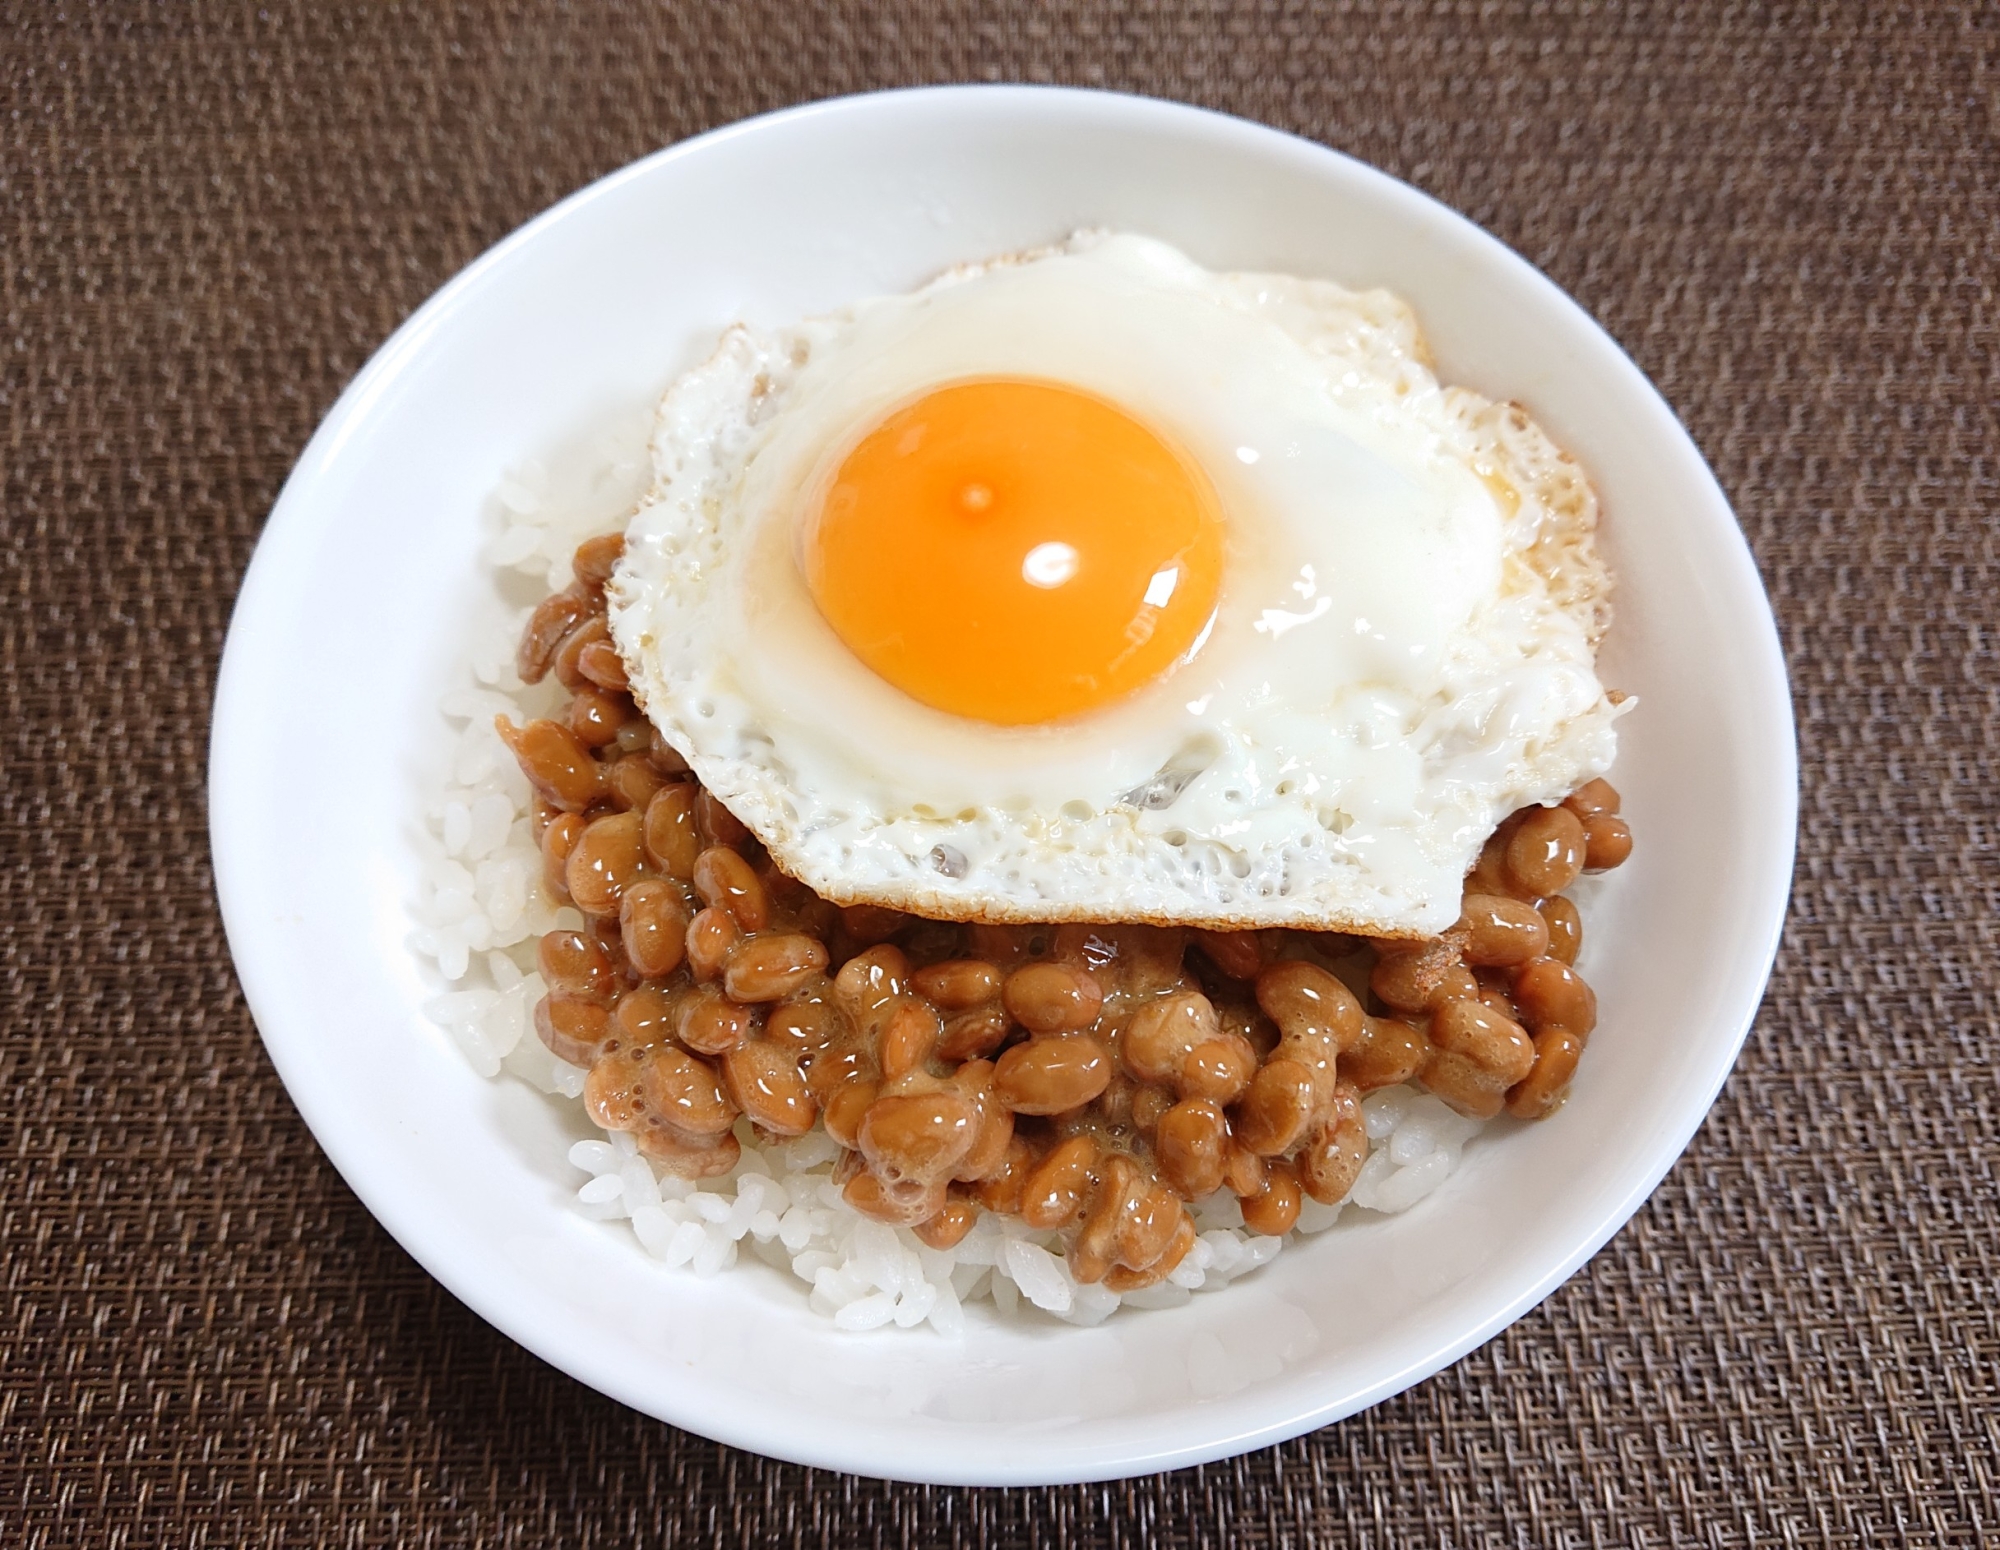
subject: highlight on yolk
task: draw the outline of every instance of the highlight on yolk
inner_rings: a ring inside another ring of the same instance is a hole
[[[1157,433],[1103,398],[1050,382],[999,377],[950,383],[892,412],[862,437],[817,490],[802,529],[801,563],[813,599],[837,635],[879,676],[930,707],[1010,726],[1051,721],[1103,707],[1152,680],[1197,648],[1214,611],[1222,567],[1223,519],[1215,491],[1199,467]]]

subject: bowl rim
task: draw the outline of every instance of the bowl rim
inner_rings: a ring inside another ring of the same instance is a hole
[[[594,180],[524,223],[459,270],[396,329],[343,390],[316,429],[274,502],[239,589],[215,686],[209,750],[210,838],[216,892],[240,985],[271,1061],[321,1149],[377,1222],[446,1289],[509,1338],[577,1379],[639,1411],[732,1445],[810,1465],[878,1477],[961,1485],[1016,1485],[1110,1479],[1221,1459],[1289,1438],[1364,1410],[1458,1361],[1541,1303],[1595,1254],[1644,1204],[1707,1117],[1754,1021],[1782,937],[1795,861],[1798,796],[1796,729],[1786,667],[1774,616],[1746,539],[1712,471],[1671,408],[1625,350],[1571,297],[1520,254],[1442,202],[1346,153],[1267,125],[1169,99],[1076,87],[964,84],[905,88],[820,99],[734,122],[666,146]],[[1576,1248],[1479,1320],[1436,1345],[1428,1356],[1357,1392],[1188,1440],[1062,1467],[1041,1456],[1014,1461],[918,1460],[899,1470],[835,1435],[808,1446],[792,1436],[779,1440],[725,1418],[693,1414],[670,1393],[641,1388],[619,1368],[583,1359],[549,1330],[524,1324],[507,1303],[430,1250],[427,1222],[377,1179],[348,1139],[353,1122],[314,1090],[269,1014],[279,999],[257,951],[246,899],[261,858],[239,841],[228,816],[249,714],[244,620],[270,611],[277,543],[302,517],[307,491],[440,328],[499,271],[553,228],[657,169],[747,137],[787,133],[816,120],[913,104],[943,106],[972,100],[1023,108],[1082,108],[1133,127],[1190,128],[1253,156],[1304,158],[1371,186],[1371,192],[1457,229],[1486,259],[1536,289],[1611,353],[1653,418],[1644,435],[1689,460],[1724,523],[1722,585],[1755,605],[1744,617],[1757,648],[1743,670],[1775,697],[1759,791],[1781,819],[1751,873],[1761,893],[1754,990],[1745,979],[1730,1038],[1719,1044],[1702,1091],[1644,1173],[1575,1238]]]

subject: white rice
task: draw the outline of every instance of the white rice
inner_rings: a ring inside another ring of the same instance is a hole
[[[807,1285],[810,1305],[845,1330],[928,1325],[949,1338],[963,1330],[966,1304],[984,1300],[1001,1316],[1036,1310],[1073,1324],[1096,1325],[1120,1307],[1167,1308],[1219,1289],[1274,1259],[1295,1237],[1323,1232],[1351,1205],[1374,1213],[1407,1211],[1448,1178],[1466,1141],[1482,1127],[1412,1086],[1373,1093],[1362,1103],[1372,1151],[1347,1201],[1330,1207],[1306,1200],[1295,1230],[1281,1239],[1247,1232],[1236,1200],[1225,1191],[1191,1208],[1200,1232],[1195,1247],[1163,1283],[1123,1296],[1072,1278],[1057,1236],[989,1212],[953,1250],[931,1250],[910,1231],[865,1219],[846,1204],[831,1177],[840,1148],[820,1129],[788,1143],[764,1147],[740,1120],[741,1161],[727,1176],[695,1182],[657,1174],[624,1133],[573,1145],[568,1161],[586,1177],[574,1207],[590,1219],[628,1221],[642,1248],[668,1267],[706,1277],[729,1270],[745,1251]],[[646,440],[650,417],[638,414],[558,458],[556,470],[525,464],[501,480],[490,515],[495,535],[486,552],[504,607],[471,643],[465,685],[444,696],[441,712],[459,725],[449,776],[425,816],[428,853],[412,946],[450,985],[424,1007],[483,1077],[511,1076],[579,1109],[585,1071],[554,1058],[532,1032],[532,1011],[545,989],[533,968],[535,943],[543,931],[583,923],[574,909],[553,909],[540,888],[541,861],[530,833],[528,786],[491,727],[496,713],[524,718],[549,712],[561,692],[553,684],[525,687],[513,670],[514,643],[533,603],[571,580],[570,556],[580,540],[621,526],[648,483]]]

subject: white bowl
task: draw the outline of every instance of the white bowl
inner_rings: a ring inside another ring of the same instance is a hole
[[[1106,1478],[1211,1460],[1306,1432],[1399,1392],[1491,1337],[1571,1275],[1642,1203],[1704,1118],[1754,1015],[1779,936],[1792,863],[1797,778],[1786,675],[1761,583],[1721,492],[1671,412],[1609,336],[1526,262],[1442,206],[1351,159],[1262,127],[1176,105],[1104,94],[1020,88],[949,88],[836,100],[753,121],[665,150],[586,189],[497,246],[425,304],[355,379],[301,458],[265,530],[236,609],[218,688],[211,761],[212,837],[219,892],[240,977],[271,1057],[316,1137],[368,1208],[435,1277],[512,1338],[597,1390],[703,1435],[806,1464],[917,1481],[1018,1484]],[[1595,476],[1622,590],[1604,677],[1639,696],[1616,771],[1639,848],[1588,907],[1586,967],[1603,1019],[1565,1110],[1548,1122],[1489,1133],[1444,1188],[1408,1214],[1337,1227],[1220,1294],[1087,1330],[977,1316],[957,1344],[927,1331],[842,1335],[807,1310],[800,1286],[757,1264],[706,1281],[656,1265],[622,1224],[594,1224],[571,1211],[573,1118],[516,1081],[484,1082],[418,1009],[438,988],[406,947],[419,880],[414,838],[449,737],[435,704],[459,680],[468,624],[489,586],[480,571],[488,498],[504,470],[655,394],[737,316],[776,323],[919,282],[948,264],[1047,241],[1087,224],[1157,234],[1211,267],[1276,269],[1396,289],[1416,305],[1447,379],[1521,401]]]

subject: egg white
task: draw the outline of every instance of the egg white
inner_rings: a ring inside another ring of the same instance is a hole
[[[1440,931],[1456,916],[1462,875],[1497,818],[1528,802],[1554,799],[1611,765],[1617,713],[1595,675],[1593,649],[1607,617],[1588,485],[1520,413],[1436,383],[1409,311],[1392,297],[1284,276],[1214,274],[1144,237],[1085,234],[1056,249],[954,272],[928,286],[766,334],[738,326],[662,399],[653,442],[656,484],[628,527],[627,555],[612,584],[612,629],[646,713],[784,867],[829,898],[983,920],[1140,919],[1231,927],[1288,925],[1407,934]],[[1104,710],[1046,727],[998,727],[929,709],[878,678],[845,648],[817,611],[795,561],[800,510],[818,473],[893,407],[940,383],[981,376],[1043,377],[1099,394],[1173,437],[1210,475],[1230,522],[1225,571],[1214,624],[1193,659]]]

